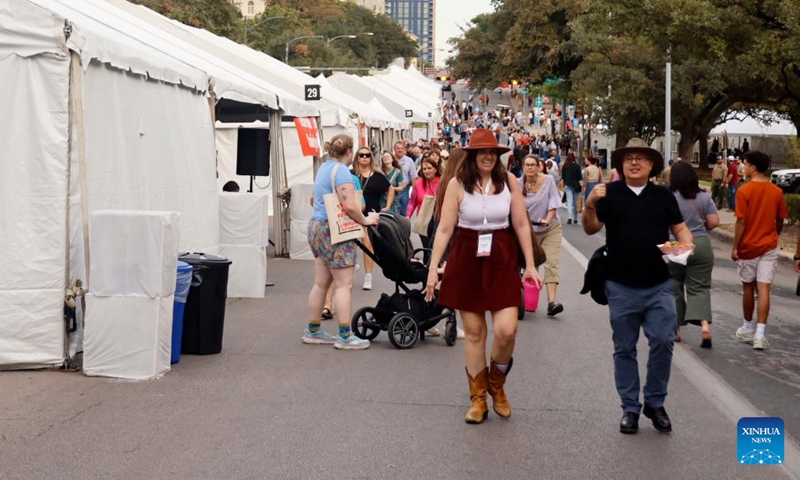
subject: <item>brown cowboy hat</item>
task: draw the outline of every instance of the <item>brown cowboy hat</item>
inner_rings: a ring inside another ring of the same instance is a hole
[[[468,151],[472,150],[491,149],[497,150],[499,156],[500,155],[510,151],[510,148],[501,146],[499,145],[495,136],[490,130],[481,128],[482,129],[476,129],[471,136],[469,143],[467,147],[462,147],[462,149]]]
[[[662,171],[664,167],[664,161],[663,157],[659,151],[650,147],[647,142],[639,138],[634,137],[629,140],[625,147],[614,150],[611,157],[611,166],[621,172],[623,158],[626,153],[641,153],[648,157],[654,164],[649,176],[653,177],[659,175]]]

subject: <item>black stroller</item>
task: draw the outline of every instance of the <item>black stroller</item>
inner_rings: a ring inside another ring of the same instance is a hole
[[[386,278],[395,282],[395,292],[391,295],[383,294],[375,307],[364,307],[355,312],[352,319],[352,329],[357,337],[373,341],[383,329],[388,332],[390,343],[398,349],[407,349],[413,347],[418,340],[424,340],[425,331],[437,325],[441,320],[446,319],[444,339],[448,346],[455,345],[457,334],[455,312],[439,305],[436,300],[426,303],[424,290],[428,274],[428,266],[414,255],[431,250],[422,248],[414,250],[411,243],[411,229],[409,219],[393,213],[380,213],[380,223],[367,229],[374,251],[370,252],[360,241],[355,240],[359,247],[380,266]],[[422,284],[421,289],[410,289],[407,284]]]

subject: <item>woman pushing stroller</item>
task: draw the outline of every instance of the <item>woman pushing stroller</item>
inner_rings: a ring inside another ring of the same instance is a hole
[[[500,146],[491,131],[479,129],[473,135],[466,150],[468,156],[454,178],[447,183],[440,219],[436,232],[426,288],[426,300],[432,300],[439,278],[437,269],[457,225],[458,230],[453,239],[438,298],[440,304],[459,311],[466,332],[465,361],[470,393],[471,406],[465,417],[466,423],[481,423],[488,415],[487,392],[491,395],[495,412],[504,419],[510,417],[511,408],[504,391],[505,380],[513,364],[513,353],[516,337],[520,284],[518,254],[520,247],[525,259],[524,279],[534,281],[541,287],[542,281],[534,266],[531,232],[524,200],[515,177],[507,172],[499,161],[499,155],[510,150]],[[494,338],[488,370],[486,363],[486,342],[488,330],[485,314],[491,312]]]

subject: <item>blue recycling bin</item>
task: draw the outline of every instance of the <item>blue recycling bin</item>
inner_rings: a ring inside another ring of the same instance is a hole
[[[192,279],[193,267],[187,263],[178,260],[176,288],[174,301],[172,339],[171,362],[173,364],[179,362],[181,353],[184,318],[185,307],[191,284]]]

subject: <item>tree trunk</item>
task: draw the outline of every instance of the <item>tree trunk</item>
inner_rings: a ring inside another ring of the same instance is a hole
[[[679,156],[686,160],[691,162],[693,158],[694,145],[697,140],[694,127],[691,121],[685,121],[681,128],[680,133],[679,152]],[[700,158],[700,162],[702,162],[703,158]]]
[[[632,136],[630,131],[626,129],[619,129],[615,132],[616,140],[615,149],[625,147],[628,142]]]
[[[708,133],[703,133],[698,137],[699,145],[699,162],[698,169],[709,169],[708,154]]]

